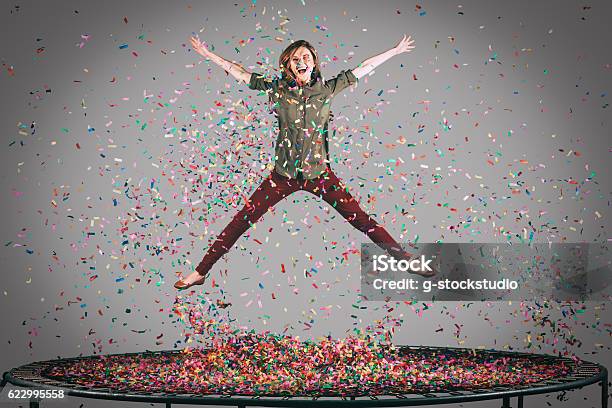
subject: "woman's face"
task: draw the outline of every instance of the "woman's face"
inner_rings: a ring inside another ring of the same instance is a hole
[[[296,50],[292,56],[289,61],[289,67],[296,79],[299,84],[304,84],[309,82],[314,68],[314,59],[312,54],[307,47],[301,47]]]

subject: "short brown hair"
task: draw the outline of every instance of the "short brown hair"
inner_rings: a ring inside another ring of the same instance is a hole
[[[288,79],[294,80],[296,79],[293,74],[289,68],[289,61],[297,49],[304,47],[308,49],[311,53],[313,57],[314,61],[314,67],[312,75],[315,79],[321,78],[321,74],[320,70],[319,59],[316,51],[314,47],[308,42],[304,40],[297,40],[284,49],[280,56],[279,61],[279,67],[283,78]]]

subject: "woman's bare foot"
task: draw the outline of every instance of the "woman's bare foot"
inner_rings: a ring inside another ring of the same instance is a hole
[[[420,270],[415,271],[410,269],[409,273],[419,275],[426,278],[435,276],[437,273],[435,266],[430,265],[428,266],[431,270],[420,271]],[[402,255],[400,256],[398,260],[403,259],[407,260],[408,261],[414,258],[414,255],[406,251],[402,251]]]
[[[178,281],[173,286],[178,289],[187,289],[192,286],[199,285],[203,284],[205,280],[207,275],[201,275],[196,271],[185,278]]]
[[[437,273],[437,272],[435,268],[436,267],[430,266],[430,271],[415,271],[411,272],[414,273],[423,277],[425,277],[427,278],[435,276]]]

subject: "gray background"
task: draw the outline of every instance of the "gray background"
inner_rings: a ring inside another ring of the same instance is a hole
[[[404,32],[416,39],[415,51],[394,58],[334,100],[336,136],[330,143],[334,170],[366,209],[400,241],[499,242],[533,238],[535,242],[607,241],[610,237],[609,104],[612,67],[609,21],[610,2],[449,2],[359,2],[295,2],[3,2],[1,47],[2,131],[3,268],[2,289],[2,371],[37,359],[184,347],[182,331],[189,329],[171,312],[174,301],[214,302],[223,296],[209,282],[192,296],[177,297],[172,285],[179,271],[187,272],[199,262],[207,246],[240,208],[237,191],[249,196],[267,172],[261,168],[272,159],[274,135],[264,98],[195,56],[186,44],[190,34],[195,31],[221,55],[261,72],[276,66],[279,53],[293,39],[306,38],[318,48],[326,78],[396,44]],[[382,318],[402,319],[393,339],[396,343],[498,348],[575,355],[611,366],[609,315],[606,302],[569,305],[510,302],[475,303],[443,302],[427,305],[361,303],[357,309],[359,282],[359,244],[370,241],[319,200],[301,191],[278,204],[211,271],[232,306],[223,313],[239,325],[309,337],[328,335],[343,337]],[[565,395],[569,402],[560,403],[555,395],[529,398],[526,406],[596,406],[600,400],[597,386]],[[127,405],[69,399],[65,406]],[[493,407],[499,404],[483,402],[472,406]],[[204,183],[193,182],[201,173]]]

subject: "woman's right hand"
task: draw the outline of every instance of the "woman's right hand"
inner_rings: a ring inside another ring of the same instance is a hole
[[[412,51],[415,47],[416,46],[412,45],[415,41],[411,39],[411,36],[406,37],[405,33],[403,37],[400,41],[394,48],[396,55],[406,52],[408,53]]]
[[[205,44],[201,42],[197,36],[191,36],[190,40],[193,50],[202,56],[208,59],[223,69],[237,79],[249,85],[251,73],[243,68],[238,64],[227,60],[209,50]]]
[[[205,44],[201,42],[199,38],[197,37],[193,37],[193,35],[190,39],[193,49],[199,54],[206,58],[210,57],[210,51],[207,49]]]

